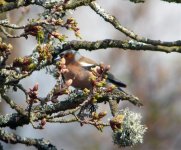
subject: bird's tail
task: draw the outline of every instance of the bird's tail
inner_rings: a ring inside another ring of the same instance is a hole
[[[125,84],[116,78],[115,78],[113,74],[112,76],[112,74],[108,72],[107,75],[108,77],[107,78],[109,82],[117,86],[117,88],[121,91],[123,91],[122,88],[126,88],[126,84]]]

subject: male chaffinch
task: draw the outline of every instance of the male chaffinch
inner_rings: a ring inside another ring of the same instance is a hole
[[[90,72],[91,67],[98,66],[100,65],[96,63],[96,62],[88,58],[81,55],[80,54],[78,51],[73,50],[69,50],[62,53],[61,53],[60,57],[65,59],[65,64],[68,71],[62,74],[65,80],[67,80],[72,79],[73,81],[71,85],[76,88],[83,89],[88,88],[86,89],[91,89],[93,85],[92,84],[90,80],[90,78],[92,74],[91,70]],[[123,90],[120,88],[125,88],[126,86],[126,85],[114,77],[110,72],[106,72],[107,78],[107,83],[111,83],[117,87],[119,88],[117,89]]]

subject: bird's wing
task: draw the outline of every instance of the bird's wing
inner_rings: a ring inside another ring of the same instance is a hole
[[[89,70],[93,67],[98,66],[100,65],[98,64],[93,60],[85,57],[81,57],[79,60],[80,65],[84,68],[88,70]],[[108,78],[107,78],[109,82],[113,83],[114,84],[119,87],[124,87],[125,89],[126,85],[127,84],[122,83],[121,81],[114,77],[114,75],[109,72],[107,72],[107,74]]]
[[[91,59],[85,57],[81,57],[79,60],[80,65],[84,68],[88,70],[90,70],[91,67],[94,67],[98,65],[96,62]]]
[[[125,84],[118,79],[114,77],[114,75],[109,72],[107,74],[108,78],[107,76],[108,81],[109,81],[119,87],[121,87],[125,88],[126,86],[126,84]]]

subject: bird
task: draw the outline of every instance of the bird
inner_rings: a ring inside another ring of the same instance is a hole
[[[72,86],[79,89],[83,89],[88,88],[86,89],[91,89],[93,85],[92,84],[90,80],[90,77],[92,73],[91,70],[92,67],[99,66],[99,64],[93,60],[84,56],[81,55],[78,51],[72,50],[68,50],[63,52],[60,54],[60,57],[65,59],[65,63],[66,67],[69,71],[62,74],[65,80],[72,79],[73,81],[71,85]],[[116,78],[115,77],[113,74],[108,71],[107,73],[106,71],[107,79],[107,83],[111,83],[117,87],[118,89],[122,91],[122,88],[126,88],[126,84],[125,84]]]
[[[82,56],[78,51],[72,50],[68,50],[63,52],[62,52],[58,58],[55,60],[60,60],[60,58],[64,58],[65,60],[65,65],[68,71],[63,72],[62,75],[63,79],[67,81],[71,79],[72,81],[71,86],[73,86],[75,88],[80,89],[82,90],[87,89],[91,91],[93,89],[93,85],[90,79],[90,78],[92,75],[92,73],[91,68],[101,65],[89,58]],[[125,84],[116,78],[115,78],[113,74],[108,71],[106,71],[107,79],[106,83],[107,85],[105,86],[112,84],[117,87],[118,90],[125,93],[126,92],[122,90],[122,88],[126,88],[126,84]],[[119,110],[118,106],[119,102],[119,101],[111,99],[108,100],[111,112],[112,115],[114,116],[118,114]]]

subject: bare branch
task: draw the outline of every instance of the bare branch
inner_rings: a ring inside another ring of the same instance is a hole
[[[159,46],[159,45],[171,47],[172,46],[181,46],[181,40],[171,42],[167,42],[158,40],[153,40],[148,38],[142,37],[136,34],[132,31],[121,25],[117,19],[113,16],[105,12],[104,9],[101,8],[96,2],[92,2],[90,5],[90,7],[106,21],[110,23],[114,26],[114,28],[118,30],[127,36],[139,42],[146,43],[144,44],[149,44],[157,46]]]
[[[90,51],[99,49],[116,48],[120,48],[126,50],[130,50],[137,51],[144,50],[157,51],[164,52],[168,53],[175,52],[181,53],[181,47],[177,46],[170,47],[158,45],[159,46],[148,44],[146,44],[132,40],[126,41],[116,40],[108,39],[104,39],[106,40],[90,41],[75,41],[77,40],[66,42],[65,44],[55,47],[55,50],[58,50],[54,53],[60,53],[66,50],[71,49],[76,49],[74,50],[83,49],[90,50]]]
[[[49,118],[46,116],[62,111],[67,111],[67,114],[65,112],[65,115],[67,115],[72,112],[74,112],[78,110],[79,108],[79,106],[83,106],[87,101],[86,102],[87,97],[84,95],[77,95],[77,96],[72,99],[73,98],[70,98],[64,101],[61,101],[57,103],[50,105],[43,105],[45,106],[40,105],[36,106],[33,108],[32,107],[32,112],[33,120],[30,120],[33,121],[37,121],[42,119],[43,118]],[[110,93],[102,93],[98,99],[97,100],[98,103],[100,103],[108,101],[111,99],[115,100],[116,101],[121,101],[119,100],[125,101],[123,100],[129,101],[133,104],[137,106],[141,106],[142,105],[139,99],[136,97],[132,95],[127,94],[127,93],[115,90],[116,91],[114,91]],[[10,114],[12,115],[0,116],[0,127],[4,127],[9,126],[9,127],[14,129],[18,126],[23,126],[24,124],[28,124],[30,121],[29,117],[28,115],[24,116],[16,114]],[[50,119],[52,118],[51,116]]]
[[[161,0],[164,1],[171,3],[172,2],[177,3],[181,3],[181,0]]]
[[[173,2],[174,3],[181,3],[181,0],[161,0],[163,1],[171,3]],[[146,2],[146,0],[128,0],[135,3],[142,3]]]
[[[76,7],[89,5],[92,1],[96,1],[94,0],[70,0],[64,7],[64,9],[75,9]]]
[[[1,13],[4,12],[8,11],[22,7],[34,4],[36,5],[43,6],[43,4],[48,0],[15,0],[17,1],[5,2],[7,1],[2,2],[2,4],[0,6],[0,11]]]
[[[71,0],[70,2],[66,3],[64,3],[64,2],[60,0],[56,0],[53,2],[52,2],[49,0],[16,0],[18,1],[5,2],[7,1],[2,2],[2,4],[0,6],[0,13],[8,11],[22,7],[28,6],[31,5],[36,5],[49,9],[53,7],[57,4],[60,5],[60,4],[63,5],[65,10],[68,9],[76,9],[74,8],[87,5],[91,2],[95,0]]]
[[[21,116],[21,115],[17,113],[12,113],[14,114],[0,115],[0,127],[8,127],[12,129],[16,129],[16,127],[21,126],[22,126],[29,123],[29,118],[25,116]]]
[[[137,3],[142,3],[146,1],[144,0],[129,0],[132,2]]]
[[[54,123],[69,123],[76,122],[79,121],[75,118],[68,118],[70,119],[66,118],[67,119],[63,118],[54,118],[52,119],[47,119],[47,122]]]
[[[62,111],[57,114],[53,116],[48,117],[48,119],[58,118],[61,117],[69,115],[74,113],[80,109],[80,107],[77,107],[77,108],[65,111]]]
[[[9,104],[11,108],[16,110],[19,114],[23,115],[27,115],[26,114],[23,108],[22,108],[18,105],[6,95],[4,91],[1,92],[1,97]]]
[[[92,41],[76,41],[78,40],[69,41],[62,45],[62,44],[55,45],[51,48],[54,50],[52,63],[46,62],[47,63],[43,63],[32,70],[32,71],[25,74],[22,74],[18,73],[14,70],[5,69],[1,70],[1,76],[5,76],[3,77],[4,83],[1,84],[13,85],[17,82],[24,78],[25,78],[31,75],[33,71],[42,69],[43,68],[46,66],[51,65],[54,61],[54,60],[58,55],[64,51],[68,50],[73,49],[77,50],[82,49],[90,50],[91,51],[99,49],[116,48],[121,48],[119,49],[138,51],[142,50],[157,51],[164,52],[168,53],[175,52],[181,53],[181,47],[177,46],[170,47],[164,46],[156,46],[149,44],[145,44],[140,42],[132,41],[134,40],[126,41],[116,40],[108,39],[104,39],[106,40]],[[28,57],[33,57],[34,54]],[[36,50],[33,52],[36,53]]]
[[[0,129],[0,140],[1,140],[7,143],[15,144],[19,143],[24,144],[27,146],[33,146],[39,149],[44,150],[57,150],[57,148],[48,141],[44,140],[45,139],[41,139],[25,138],[25,137],[23,138],[18,135],[17,135],[13,133],[9,133],[6,131],[2,129]]]
[[[46,114],[50,114],[55,113],[60,111],[71,110],[69,109],[74,109],[84,102],[87,98],[87,97],[88,96],[80,94],[82,95],[78,95],[72,99],[72,98],[69,99],[64,101],[58,102],[60,103],[44,106],[44,108],[43,112]],[[139,99],[136,97],[132,95],[130,95],[124,92],[115,90],[111,93],[102,93],[98,99],[97,100],[98,103],[109,101],[109,99],[113,99],[118,101],[120,100],[124,101],[125,100],[129,101],[135,105],[140,106],[142,105]],[[31,110],[36,111],[42,111],[42,106],[36,106],[36,107]],[[42,116],[42,113],[38,115],[36,116],[39,118],[43,117]]]
[[[11,38],[15,38],[26,37],[28,36],[24,33],[23,33],[19,35],[12,35],[5,30],[6,29],[1,26],[0,29],[6,37]]]

